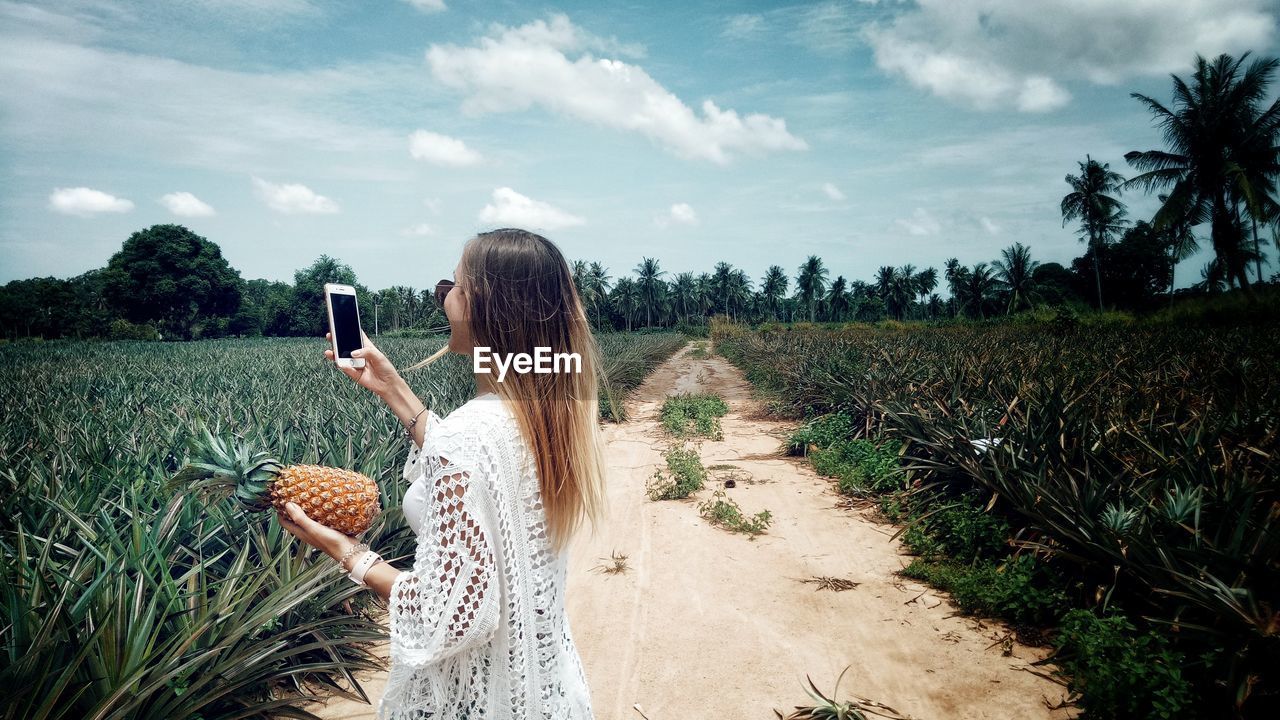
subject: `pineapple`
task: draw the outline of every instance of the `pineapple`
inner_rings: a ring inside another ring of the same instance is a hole
[[[230,491],[241,506],[250,511],[263,511],[272,507],[283,512],[288,502],[295,502],[314,520],[348,535],[358,535],[367,529],[380,512],[379,490],[372,478],[357,472],[326,466],[303,464],[284,466],[264,452],[253,453],[245,446],[233,446],[203,427],[204,439],[192,441],[189,462],[172,478],[171,485],[218,491]]]

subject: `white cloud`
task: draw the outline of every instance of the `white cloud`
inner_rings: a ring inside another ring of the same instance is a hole
[[[447,9],[446,3],[442,0],[404,0],[422,12],[433,13],[443,11]]]
[[[134,157],[171,167],[208,169],[225,173],[250,172],[264,177],[296,174],[322,178],[411,182],[416,175],[403,162],[405,133],[393,129],[375,108],[401,104],[404,88],[422,76],[421,62],[398,59],[355,64],[338,64],[303,70],[250,71],[226,70],[153,55],[72,44],[44,25],[7,26],[0,6],[0,107],[4,107],[3,131],[6,141],[23,148],[58,147],[64,152],[95,157],[105,155]],[[437,103],[438,89],[422,88],[425,99]],[[103,34],[118,46],[113,28]]]
[[[676,203],[671,206],[666,214],[655,217],[655,224],[662,228],[665,228],[673,224],[696,225],[700,222],[693,208],[688,203]]]
[[[82,216],[88,216],[100,213],[122,213],[131,211],[134,207],[133,203],[127,199],[119,198],[104,192],[85,187],[75,187],[73,188],[56,188],[49,197],[49,206],[51,210],[64,214]]]
[[[1171,4],[1165,0],[1044,0],[1029,3],[1024,0],[923,0],[896,15],[890,22],[864,25],[862,36],[871,44],[878,67],[942,98],[978,109],[1014,108],[1026,112],[1043,112],[1064,106],[1072,98],[1062,83],[1073,80],[1112,85],[1140,76],[1160,76],[1189,69],[1197,52],[1207,57],[1269,47],[1275,35],[1277,19],[1273,0],[1201,0]]]
[[[708,160],[721,164],[729,163],[734,153],[808,149],[807,143],[787,132],[785,120],[756,113],[741,116],[733,109],[722,110],[709,98],[702,102],[700,116],[638,66],[611,59],[597,59],[586,51],[572,61],[565,52],[582,52],[590,46],[584,33],[559,13],[549,23],[539,20],[517,28],[492,27],[493,36],[481,38],[477,46],[431,45],[426,54],[434,78],[443,85],[466,93],[461,110],[469,115],[522,111],[534,105],[583,121],[640,133],[680,157]]]
[[[467,147],[462,140],[424,130],[418,130],[410,135],[410,153],[413,158],[439,165],[457,167],[462,167],[478,164],[483,159],[479,153]]]
[[[433,215],[440,215],[440,198],[435,197],[424,198],[423,203]]]
[[[989,218],[985,216],[981,216],[980,221],[983,228],[992,236],[998,235],[1002,232],[1002,228]]]
[[[830,200],[841,201],[846,200],[846,197],[842,191],[832,183],[828,182],[823,184],[822,190]]]
[[[910,234],[916,236],[937,235],[941,230],[940,224],[923,208],[916,208],[911,219],[899,219],[895,221]]]
[[[208,217],[216,214],[215,210],[209,205],[188,192],[173,192],[160,197],[160,203],[166,207],[173,214],[182,217]]]
[[[491,202],[479,212],[479,220],[487,224],[549,230],[553,230],[585,224],[585,219],[571,214],[544,202],[532,199],[519,193],[508,187],[500,187],[493,190]]]
[[[749,40],[762,33],[764,16],[757,14],[738,14],[730,17],[727,22],[725,28],[722,32],[722,36],[738,40]]]
[[[400,231],[402,235],[422,237],[434,234],[434,230],[428,223],[420,223]]]
[[[316,193],[304,185],[298,184],[276,184],[254,177],[253,182],[257,194],[271,209],[284,214],[323,214],[336,213],[340,210],[338,204],[332,200]]]

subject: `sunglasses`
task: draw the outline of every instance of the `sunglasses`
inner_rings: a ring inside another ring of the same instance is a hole
[[[436,284],[434,295],[435,301],[443,308],[447,295],[456,284],[451,280],[443,279]]]

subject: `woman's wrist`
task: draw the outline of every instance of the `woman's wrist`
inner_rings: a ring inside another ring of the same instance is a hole
[[[397,417],[402,426],[407,426],[412,420],[425,406],[405,381],[401,380],[382,395],[382,399]]]

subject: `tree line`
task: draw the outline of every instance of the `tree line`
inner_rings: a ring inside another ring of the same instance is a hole
[[[1087,251],[1067,266],[1033,260],[1030,249],[1019,241],[1001,251],[1001,258],[968,266],[948,258],[941,273],[931,268],[881,266],[868,281],[835,276],[819,256],[809,256],[791,274],[774,264],[757,281],[724,260],[708,272],[668,274],[656,258],[644,257],[629,276],[614,278],[600,262],[574,261],[573,279],[593,325],[606,331],[700,323],[716,312],[746,321],[860,321],[991,317],[1046,305],[1074,305],[1144,311],[1181,293],[1214,293],[1239,287],[1252,301],[1254,286],[1263,284],[1264,243],[1280,246],[1280,207],[1275,188],[1280,172],[1280,99],[1264,105],[1279,59],[1262,57],[1245,66],[1248,52],[1237,58],[1223,54],[1210,61],[1198,56],[1189,81],[1173,75],[1173,101],[1168,106],[1140,93],[1130,94],[1150,110],[1163,134],[1165,148],[1126,153],[1125,160],[1139,172],[1129,179],[1088,155],[1065,180],[1069,188],[1059,204],[1063,225],[1074,222]],[[69,279],[39,278],[13,281],[0,288],[0,333],[4,337],[194,338],[232,336],[312,336],[324,333],[323,284],[330,281],[357,287],[363,324],[375,330],[441,331],[448,324],[429,290],[397,285],[372,293],[346,264],[325,254],[294,274],[294,282],[245,280],[228,264],[217,245],[180,225],[156,225],[134,233],[104,267]],[[1197,229],[1206,227],[1214,255],[1190,290],[1174,292],[1176,265],[1199,249]],[[1158,193],[1160,205],[1152,218],[1130,222],[1121,194],[1133,190]],[[948,298],[936,293],[944,283]]]

